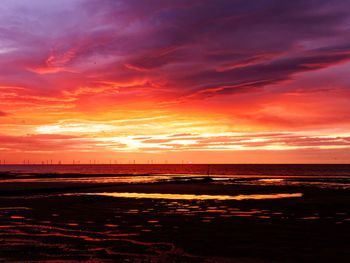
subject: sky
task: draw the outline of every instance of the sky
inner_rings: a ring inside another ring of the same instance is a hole
[[[269,0],[87,0],[2,0],[0,8],[0,159],[6,163],[74,162],[127,163],[133,160],[138,163],[350,163],[350,0],[297,0],[291,1]]]

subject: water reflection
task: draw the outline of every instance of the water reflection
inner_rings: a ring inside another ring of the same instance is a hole
[[[263,194],[236,195],[235,196],[227,195],[205,195],[183,194],[178,194],[156,193],[146,193],[114,192],[107,192],[103,193],[78,193],[74,195],[93,195],[114,197],[121,198],[141,198],[156,199],[189,200],[247,200],[251,199],[255,200],[268,199],[275,199],[297,197],[301,197],[304,195],[301,193],[285,193]],[[65,195],[71,195],[70,193]]]
[[[93,177],[95,176],[87,177],[57,177],[25,178],[21,178],[1,179],[0,183],[39,183],[37,182],[44,183],[53,183],[51,182],[60,183],[96,183],[100,184],[117,183],[125,184],[134,183],[151,183],[163,181],[165,182],[168,181],[173,180],[173,178],[168,176],[154,176],[156,175],[139,176],[133,175],[135,176],[99,176]]]
[[[105,171],[98,174],[89,174],[81,171],[81,173],[73,174],[31,174],[15,173],[10,176],[4,176],[0,178],[0,185],[10,183],[25,183],[29,185],[40,185],[36,183],[51,183],[74,184],[99,184],[103,185],[114,184],[130,184],[168,182],[188,183],[192,182],[196,182],[220,184],[241,185],[264,186],[286,186],[309,187],[341,189],[350,189],[350,177],[347,175],[301,175],[285,174],[282,170],[279,175],[268,175],[250,174],[246,175],[230,174],[225,173],[221,174],[210,174],[211,181],[205,181],[206,175],[194,173],[182,174],[173,174],[169,173],[157,174],[122,174],[114,173],[113,175],[109,174]]]
[[[84,208],[84,204],[89,204],[85,216],[75,211],[76,206],[58,207],[52,206],[48,213],[42,211],[42,207],[3,207],[0,211],[1,224],[0,225],[0,233],[4,241],[0,244],[4,249],[26,249],[30,252],[32,247],[57,252],[53,257],[58,258],[68,250],[78,256],[87,255],[86,261],[95,256],[103,250],[107,248],[111,250],[106,255],[120,255],[127,251],[143,258],[135,262],[158,262],[148,257],[175,249],[173,243],[155,242],[143,242],[152,236],[151,241],[155,241],[159,237],[167,236],[173,233],[183,233],[194,226],[204,231],[208,229],[222,229],[221,226],[234,225],[242,223],[274,224],[283,221],[283,225],[296,219],[298,224],[316,224],[326,222],[330,224],[348,224],[350,219],[346,210],[337,210],[333,212],[334,218],[327,219],[326,215],[314,213],[318,210],[296,212],[284,208],[283,206],[273,207],[265,205],[264,202],[252,202],[247,205],[243,202],[221,201],[216,200],[243,200],[236,197],[257,198],[261,199],[274,198],[301,197],[302,193],[291,193],[260,195],[228,195],[229,199],[217,199],[226,195],[203,195],[212,199],[205,199],[200,195],[186,195],[131,193],[124,199],[110,198],[102,198],[97,195],[111,196],[124,193],[88,193],[89,197],[84,194],[56,195],[52,200],[56,198],[62,198],[62,204],[70,204],[76,202]],[[23,199],[19,198],[18,200],[24,200],[25,204],[34,204]],[[178,259],[179,262],[193,262],[192,261]],[[177,199],[164,198],[170,195]],[[152,199],[145,200],[145,196]],[[130,194],[138,195],[130,197]],[[152,195],[158,195],[157,199]],[[262,206],[254,206],[258,203]],[[56,250],[50,250],[53,246]],[[28,223],[27,219],[33,220]]]
[[[262,178],[251,176],[239,176],[241,177],[229,178],[222,178],[217,182],[224,184],[243,185],[266,186],[286,186],[309,187],[325,188],[336,189],[350,189],[350,177],[320,176],[285,176],[282,178],[276,178],[265,176]]]
[[[30,176],[27,178],[13,176],[13,178],[1,178],[0,184],[7,183],[26,183],[30,184],[41,183],[58,183],[81,184],[132,184],[166,182],[177,182],[181,183],[186,182],[199,182],[205,178],[203,176],[191,174],[185,174],[181,175],[177,174],[161,174],[156,175],[131,175],[123,176],[119,175],[109,176],[83,176],[79,175],[75,176],[68,176],[60,177],[60,175],[54,176],[56,177],[48,176],[35,177]],[[257,175],[211,175],[212,181],[216,184],[247,185],[260,186],[287,186],[310,187],[324,188],[343,189],[350,189],[350,177],[346,176],[275,176],[271,176],[265,175],[261,176]]]

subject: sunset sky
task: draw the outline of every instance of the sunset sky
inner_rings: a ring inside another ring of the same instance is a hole
[[[350,2],[342,0],[297,0],[291,1],[269,0],[71,0],[2,0],[0,8],[0,159],[7,163],[40,162],[48,160],[70,163],[74,160],[86,163],[90,161],[128,163],[130,159],[142,164],[151,161],[161,163],[345,163],[350,161]]]

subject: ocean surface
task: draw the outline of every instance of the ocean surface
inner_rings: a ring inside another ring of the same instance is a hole
[[[0,172],[33,173],[57,173],[100,174],[194,174],[207,175],[208,171],[212,175],[257,175],[300,176],[310,175],[329,176],[350,176],[350,164],[98,164],[94,165],[82,164],[40,165],[24,165],[0,165]]]
[[[0,183],[11,182],[52,182],[89,183],[118,183],[129,184],[180,181],[185,181],[196,180],[207,177],[218,183],[228,184],[251,185],[279,185],[310,186],[325,188],[350,189],[350,165],[346,164],[105,164],[89,165],[85,164],[73,165],[67,164],[65,165],[0,165],[0,170],[3,174],[0,178]]]

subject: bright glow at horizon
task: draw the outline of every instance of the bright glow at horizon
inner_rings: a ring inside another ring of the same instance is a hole
[[[64,0],[58,1],[30,0],[20,1],[4,0],[0,9],[0,159],[10,163],[22,163],[24,159],[39,163],[43,160],[70,162],[74,159],[87,163],[92,159],[107,162],[111,160],[146,162],[150,160],[166,160],[170,163],[192,162],[203,163],[350,163],[350,74],[350,4],[345,1],[288,1],[268,0],[240,1],[222,0],[218,1],[160,0]],[[290,32],[287,39],[284,32]]]

